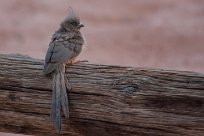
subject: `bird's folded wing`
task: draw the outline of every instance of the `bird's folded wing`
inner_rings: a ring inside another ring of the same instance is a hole
[[[71,59],[74,55],[74,50],[73,50],[70,48],[66,48],[64,44],[62,43],[64,42],[58,41],[52,41],[50,44],[48,49],[47,52],[45,59],[44,70],[45,74],[49,74],[51,72],[55,69],[56,69],[57,66],[63,63],[67,60]],[[66,46],[70,46],[68,45],[70,44],[71,47],[72,45],[71,43],[66,43]]]

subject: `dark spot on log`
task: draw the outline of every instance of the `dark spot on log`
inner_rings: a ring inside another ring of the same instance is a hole
[[[138,86],[135,84],[120,84],[122,85],[118,86],[118,89],[123,92],[135,92],[136,90],[137,88],[138,90]]]
[[[27,129],[28,131],[29,127],[21,126],[11,125],[6,123],[5,122],[4,127],[8,129],[13,129],[15,132],[20,133],[25,133]]]
[[[196,97],[180,96],[157,96],[153,97],[147,98],[147,100],[145,104],[145,106],[155,108],[159,108],[164,110],[171,111],[181,112],[181,113],[190,111],[193,115],[193,112],[197,112],[196,113],[201,115],[201,112],[203,111],[204,113],[204,110],[199,110],[197,109],[204,109],[204,100],[200,98]]]
[[[10,93],[8,96],[8,98],[12,101],[13,101],[17,98],[16,97],[14,93]]]
[[[29,125],[25,125],[23,126],[19,126],[19,130],[21,130],[18,132],[23,133],[25,133],[33,130],[29,129],[32,127]],[[35,128],[36,127],[32,128],[35,129]]]

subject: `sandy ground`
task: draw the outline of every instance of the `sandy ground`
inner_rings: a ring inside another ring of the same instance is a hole
[[[91,63],[95,63],[141,67],[161,68],[165,69],[182,70],[204,72],[204,0],[127,0],[105,0],[101,1],[91,0],[84,1],[68,0],[39,0],[0,0],[0,53],[20,53],[43,59],[45,54],[52,34],[58,27],[60,23],[67,14],[69,5],[74,8],[78,13],[86,27],[82,30],[86,40],[86,46],[79,58],[81,60],[87,60]],[[0,136],[6,136],[6,134],[0,133]]]

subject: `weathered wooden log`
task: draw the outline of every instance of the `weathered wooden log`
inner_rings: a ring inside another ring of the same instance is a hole
[[[66,71],[72,86],[72,90],[68,92],[70,112],[70,119],[63,118],[62,135],[83,136],[141,136],[145,135],[150,136],[204,136],[204,74],[192,72],[172,71],[157,69],[135,68],[81,63],[72,65],[67,67]],[[43,75],[43,61],[20,55],[0,55],[0,131],[5,132],[26,134],[39,135],[56,135],[55,130],[50,124],[50,119],[49,115],[51,102],[51,77]]]

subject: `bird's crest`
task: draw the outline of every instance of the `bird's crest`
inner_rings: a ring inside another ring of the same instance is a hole
[[[80,22],[79,16],[77,14],[70,6],[68,10],[68,15],[65,19],[64,22],[78,22],[76,23]]]

